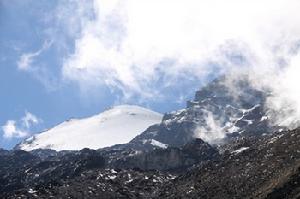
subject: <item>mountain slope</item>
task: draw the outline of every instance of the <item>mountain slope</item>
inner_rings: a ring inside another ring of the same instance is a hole
[[[120,106],[117,106],[97,115],[83,119],[73,119],[62,123],[44,132],[27,139],[18,146],[19,149],[30,151],[36,149],[70,150],[79,150],[84,148],[97,149],[113,145],[126,143],[143,131],[149,126],[160,122],[162,118],[161,114],[152,111],[141,107],[128,105],[124,105]]]
[[[228,143],[220,161],[211,161],[200,165],[196,168],[179,177],[176,181],[165,185],[158,198],[212,198],[216,199],[231,198],[255,198],[259,199],[272,198],[299,198],[300,194],[300,138],[300,128],[294,130],[275,133],[271,135],[266,135],[259,138],[258,137],[238,138],[234,142]]]
[[[268,114],[265,105],[267,93],[256,89],[252,87],[247,77],[235,79],[224,77],[220,77],[207,85],[196,92],[195,97],[193,101],[188,101],[185,109],[180,110],[165,114],[160,124],[156,124],[150,127],[141,134],[136,137],[129,143],[129,147],[139,149],[152,147],[147,143],[158,142],[162,145],[173,146],[181,146],[189,142],[195,138],[200,138],[211,144],[218,144],[236,137],[241,137],[251,135],[255,135],[259,136],[265,133],[270,133],[282,129],[283,127],[272,126],[269,122]]]
[[[44,161],[28,152],[20,151],[0,151],[0,198],[148,198],[213,198],[217,199],[230,198],[256,198],[260,199],[273,198],[299,198],[300,192],[300,129],[290,130],[258,137],[237,138],[233,141],[225,145],[223,151],[217,159],[205,160],[187,169],[180,175],[164,171],[118,168],[109,168],[100,151],[86,149],[50,157]],[[201,153],[202,141],[198,140],[183,148],[186,152],[190,150],[189,156],[200,152],[195,148],[199,147]],[[161,162],[170,160],[169,154],[170,148],[158,150],[156,154]]]

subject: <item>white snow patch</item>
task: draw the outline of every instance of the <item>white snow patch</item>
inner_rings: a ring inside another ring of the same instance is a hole
[[[248,113],[252,111],[258,107],[262,105],[258,104],[256,104],[256,105],[249,109],[242,109],[243,114]]]
[[[229,127],[227,130],[227,132],[231,134],[235,132],[237,132],[241,129],[239,127],[232,125],[234,126]]]
[[[28,193],[33,194],[37,192],[38,191],[36,191],[31,188],[28,190]]]
[[[167,148],[168,146],[169,145],[160,142],[154,139],[147,139],[142,141],[144,145],[145,144],[150,144],[154,146],[156,146],[162,148]]]
[[[116,179],[117,176],[115,175],[111,175],[106,178],[107,179],[113,180]]]
[[[152,139],[151,142],[152,145],[157,146],[161,148],[167,148],[168,146],[169,145],[160,142],[156,140]]]
[[[236,150],[231,153],[233,153],[237,154],[249,149],[249,147],[241,147],[241,148]]]
[[[263,116],[260,121],[263,121],[268,119],[268,116]]]
[[[111,173],[116,174],[118,172],[113,169],[111,169]]]
[[[250,125],[253,124],[253,120],[248,120],[244,119],[243,121],[247,122],[249,126]]]

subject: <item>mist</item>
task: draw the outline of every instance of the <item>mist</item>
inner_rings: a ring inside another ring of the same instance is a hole
[[[161,100],[169,99],[167,89],[177,92],[182,100],[186,94],[178,84],[178,80],[183,84],[191,81],[200,83],[212,77],[228,74],[235,78],[242,78],[241,72],[248,75],[252,85],[258,89],[265,90],[270,93],[267,102],[268,113],[274,125],[281,125],[293,128],[298,126],[300,113],[300,81],[297,77],[299,73],[300,16],[299,12],[300,2],[295,0],[257,0],[246,2],[235,0],[229,0],[225,2],[220,0],[207,1],[189,0],[145,1],[95,0],[89,3],[81,1],[66,4],[62,1],[55,13],[59,22],[65,26],[63,33],[74,40],[75,47],[74,51],[64,58],[61,71],[64,79],[76,82],[84,90],[89,90],[91,85],[105,86],[112,90],[120,90],[122,101],[135,101],[132,99]],[[61,11],[73,14],[68,17],[62,17]],[[71,12],[66,12],[69,8]]]

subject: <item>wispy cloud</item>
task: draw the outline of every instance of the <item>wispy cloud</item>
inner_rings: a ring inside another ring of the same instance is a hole
[[[299,73],[300,15],[298,9],[300,5],[300,0],[255,0],[246,2],[238,0],[184,0],[155,0],[151,1],[145,0],[136,1],[132,0],[115,0],[69,1],[61,1],[57,7],[55,22],[61,33],[74,42],[74,50],[64,54],[62,66],[62,75],[64,80],[71,80],[79,84],[82,89],[97,85],[109,87],[113,91],[120,90],[124,99],[136,99],[158,100],[175,93],[179,96],[185,96],[187,89],[181,85],[194,85],[193,90],[203,80],[219,74],[246,69],[252,76],[253,84],[264,89],[272,90],[272,95],[268,100],[269,107],[273,109],[280,119],[275,120],[287,123],[292,120],[300,118],[300,104],[299,89],[300,79],[294,76]],[[291,108],[283,109],[287,101]]]
[[[43,51],[47,49],[51,46],[52,42],[46,41],[45,41],[42,47],[38,51],[29,53],[25,53],[21,55],[19,60],[17,62],[18,69],[25,71],[28,71],[32,69],[34,61],[34,59],[40,55]]]
[[[62,71],[64,78],[76,81],[85,87],[92,83],[108,86],[113,89],[120,89],[125,97],[139,95],[149,98],[154,98],[161,93],[167,87],[177,88],[178,79],[187,80],[193,78],[199,81],[208,75],[214,74],[243,67],[248,67],[261,70],[272,70],[278,66],[278,59],[282,56],[284,60],[290,55],[286,55],[283,48],[293,46],[300,31],[299,25],[300,17],[296,8],[300,5],[299,1],[291,0],[287,1],[281,0],[273,1],[269,0],[245,2],[234,0],[225,1],[219,0],[208,1],[202,0],[175,1],[171,0],[161,1],[156,0],[152,1],[95,0],[89,5],[81,1],[76,2],[77,6],[72,6],[73,12],[76,17],[62,19],[68,33],[74,23],[74,19],[77,19],[76,34],[73,38],[75,42],[75,51],[64,59]],[[71,13],[65,9],[60,9],[57,15],[62,16],[66,13]],[[91,10],[92,6],[93,16],[84,9]],[[75,4],[67,1],[67,4]]]
[[[28,129],[33,125],[38,124],[41,120],[31,113],[27,111],[26,110],[25,116],[21,119],[22,123],[22,126],[26,127]]]
[[[32,126],[39,124],[42,120],[33,114],[27,111],[26,111],[24,116],[18,121],[14,120],[8,120],[2,127],[3,134],[3,138],[9,139],[14,138],[22,138],[26,137],[30,135],[30,130]]]
[[[20,58],[17,62],[17,67],[20,71],[28,73],[33,77],[43,84],[48,91],[52,91],[58,89],[60,85],[59,83],[60,79],[60,75],[55,72],[55,66],[51,65],[50,66],[51,61],[49,57],[46,56],[46,58],[39,59],[39,57],[42,53],[46,53],[46,52],[53,44],[53,40],[45,40],[45,41],[40,49],[36,52],[24,53],[20,56]]]
[[[17,61],[18,69],[23,70],[29,70],[34,58],[34,57],[38,56],[41,52],[42,51],[38,51],[34,53],[30,53],[21,55],[21,56],[18,62]]]

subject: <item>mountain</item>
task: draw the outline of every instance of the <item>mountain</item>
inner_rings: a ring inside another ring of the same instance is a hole
[[[141,107],[129,105],[123,105],[121,106],[117,106],[97,115],[88,118],[80,119],[72,119],[64,122],[46,131],[29,138],[22,142],[17,148],[28,151],[36,149],[70,150],[79,150],[84,148],[97,149],[110,146],[116,144],[121,144],[126,143],[143,131],[149,126],[160,122],[162,118],[162,115],[153,111]]]
[[[213,144],[220,144],[233,137],[246,136],[253,134],[258,136],[264,134],[280,130],[284,130],[285,128],[271,125],[266,107],[266,100],[268,93],[257,89],[251,86],[251,83],[247,76],[241,76],[235,79],[230,76],[222,76],[197,91],[193,100],[187,102],[186,108],[161,115],[137,106],[119,106],[93,117],[79,120],[71,120],[63,123],[45,132],[29,138],[18,146],[19,149],[30,150],[44,148],[59,150],[78,150],[84,148],[90,148],[95,149],[112,146],[108,150],[114,149],[119,150],[129,149],[136,150],[147,151],[159,148],[165,148],[169,146],[181,147],[196,138],[200,138],[206,142]]]
[[[230,198],[300,198],[300,128],[287,131],[287,127],[274,125],[266,103],[269,93],[252,87],[249,79],[245,76],[240,76],[234,80],[226,75],[215,80],[197,91],[193,100],[187,102],[186,108],[161,115],[139,107],[125,106],[116,107],[94,117],[66,122],[22,143],[18,147],[29,151],[16,150],[12,151],[0,150],[0,198],[213,198],[217,199]],[[123,131],[136,126],[136,122],[145,122],[151,119],[152,123],[145,125],[129,139],[121,144],[106,147],[102,142],[102,132],[122,135]],[[79,143],[78,148],[90,147],[92,143],[101,143],[93,148],[98,150],[85,149],[73,151],[64,151],[69,147],[57,147],[59,143],[58,131],[69,139],[62,139],[67,145]],[[42,135],[50,132],[56,145],[50,145]],[[88,132],[98,136],[90,143],[85,140]],[[71,135],[75,129],[78,136],[75,143]]]
[[[281,130],[286,129],[282,127],[271,125],[266,106],[266,100],[268,93],[257,89],[251,86],[251,82],[246,75],[235,79],[227,76],[222,76],[197,91],[193,100],[187,102],[186,108],[168,113],[164,114],[163,118],[161,123],[153,125],[125,145],[113,147],[119,149],[129,148],[137,150],[152,150],[155,148],[161,148],[167,146],[181,147],[196,138],[200,138],[205,141],[211,144],[222,144],[235,137],[241,137],[253,135],[259,136]]]

